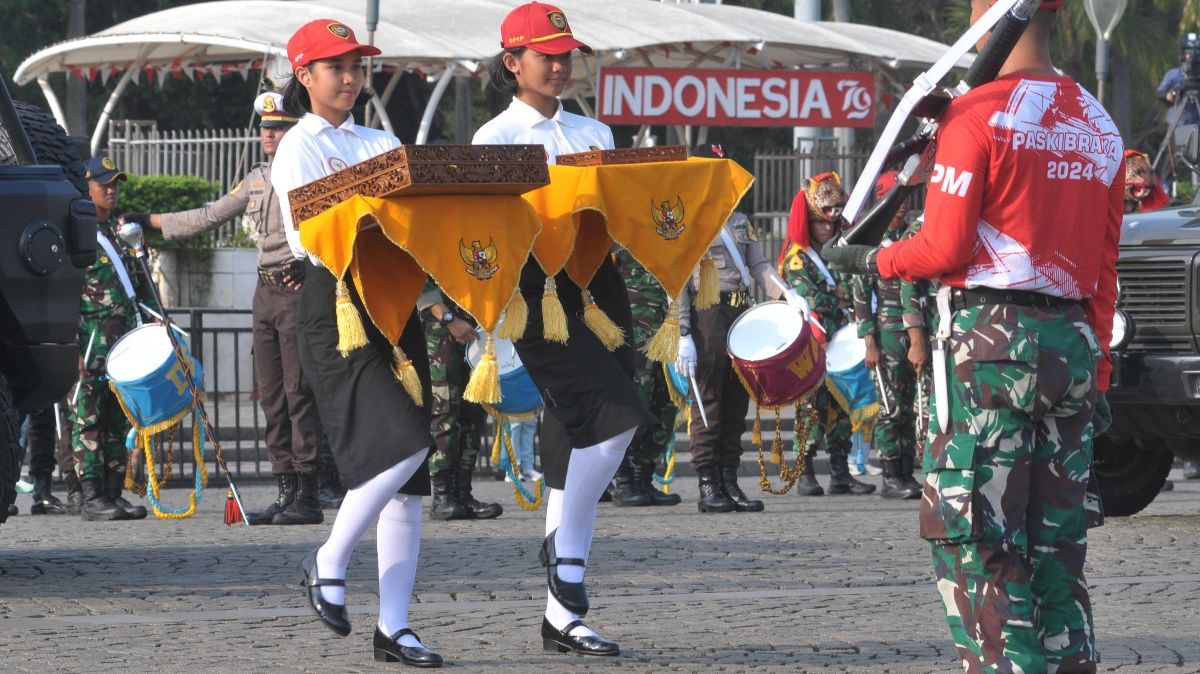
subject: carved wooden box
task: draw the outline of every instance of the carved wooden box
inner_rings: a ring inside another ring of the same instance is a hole
[[[288,193],[295,226],[356,194],[374,197],[460,194],[521,194],[548,184],[550,179],[543,145],[453,145],[440,144],[403,146],[292,190]]]
[[[688,157],[687,146],[679,145],[616,149],[610,150],[595,150],[556,156],[557,165],[578,166],[591,166],[623,164],[647,163],[669,161],[685,161]]]

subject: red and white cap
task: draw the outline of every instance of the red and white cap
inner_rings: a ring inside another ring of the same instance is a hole
[[[592,53],[592,49],[574,37],[564,13],[558,7],[534,1],[520,6],[510,12],[502,22],[501,30],[502,38],[501,47],[507,49],[526,47],[543,54],[555,55],[564,54],[576,49],[586,54]]]
[[[380,50],[374,46],[360,44],[356,39],[354,32],[345,24],[334,19],[317,19],[306,24],[296,31],[288,41],[287,50],[290,63],[293,69],[305,66],[315,60],[337,57],[350,52],[357,51],[363,56],[376,56],[381,54]]]

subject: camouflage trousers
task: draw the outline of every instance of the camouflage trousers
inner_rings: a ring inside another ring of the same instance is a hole
[[[465,358],[466,347],[452,337],[447,327],[435,320],[425,319],[424,324],[430,363],[432,391],[431,430],[435,445],[428,459],[430,474],[434,475],[457,468],[474,469],[481,448],[482,434],[487,415],[480,405],[464,400],[463,395],[470,373]]]
[[[950,629],[966,672],[1094,672],[1096,658],[1090,601],[1083,570],[1087,546],[1085,495],[1092,459],[1092,413],[1097,394],[1095,364],[1101,352],[1081,307],[1043,310],[1007,305],[988,305],[959,310],[954,316],[948,363],[951,428],[942,434],[933,422],[924,459],[926,478],[920,522],[921,536],[931,541],[933,566]]]
[[[831,457],[837,457],[844,464],[852,446],[852,433],[849,415],[834,398],[830,393],[827,382],[821,384],[813,394],[811,402],[817,412],[817,421],[805,439],[805,451],[810,457],[814,456],[819,446],[823,446]],[[795,450],[799,451],[800,434],[795,434],[793,444]]]
[[[633,338],[635,366],[634,381],[643,403],[656,419],[656,423],[639,427],[627,452],[631,458],[658,463],[665,456],[669,442],[674,434],[678,410],[672,402],[663,366],[647,358],[642,350],[661,323],[666,313],[666,294],[660,289],[640,290],[632,284],[629,288],[630,303],[633,316]]]
[[[131,427],[115,395],[110,389],[106,377],[87,373],[82,377],[78,396],[68,415],[70,427],[70,438],[76,473],[81,480],[100,479],[109,471],[118,471],[124,473],[128,456],[126,436]]]
[[[890,396],[889,401],[896,408],[891,415],[884,415],[882,405],[879,419],[873,428],[872,443],[882,459],[896,459],[903,456],[914,457],[916,453],[917,439],[917,375],[907,356],[911,341],[905,330],[880,330],[879,341],[881,354],[880,367]],[[921,375],[925,380],[922,388],[927,397],[931,389],[928,373]],[[928,411],[928,399],[923,402],[923,410]],[[876,373],[872,372],[872,378],[876,378]]]

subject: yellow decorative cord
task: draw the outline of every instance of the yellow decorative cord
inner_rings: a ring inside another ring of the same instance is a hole
[[[588,327],[597,337],[607,350],[614,351],[625,343],[626,336],[623,330],[615,324],[607,314],[599,308],[591,294],[587,289],[582,289],[582,297],[584,305],[583,320]]]
[[[547,341],[566,343],[569,336],[565,311],[557,293],[556,284],[552,276],[547,276],[545,283],[543,296],[541,301],[543,326],[543,337]]]
[[[537,511],[544,501],[543,478],[538,478],[533,485],[536,496],[533,501],[529,501],[522,492],[516,477],[510,474],[510,478],[514,479],[514,498],[520,508],[527,511]],[[518,464],[511,440],[511,434],[508,429],[508,423],[497,420],[497,436],[503,438],[503,443],[509,460],[510,466],[515,474],[515,468]]]
[[[367,338],[361,315],[352,302],[347,284],[343,279],[338,279],[335,288],[335,312],[338,335],[337,349],[343,357],[348,356],[349,352],[361,348],[367,344]]]
[[[181,512],[168,512],[160,508],[159,503],[160,487],[155,470],[153,460],[152,434],[142,433],[141,437],[146,458],[147,474],[152,507],[156,516],[162,519],[176,520],[191,517],[195,512],[198,502],[198,489],[194,488],[189,495],[189,505],[187,509]],[[202,487],[207,486],[207,469],[203,460],[200,438],[200,424],[193,424],[193,457],[196,464],[196,470],[200,471],[201,477],[200,483]]]
[[[719,276],[715,261],[707,253],[700,263],[699,280],[699,286],[694,301],[694,305],[697,310],[705,310],[716,306],[720,301]]]

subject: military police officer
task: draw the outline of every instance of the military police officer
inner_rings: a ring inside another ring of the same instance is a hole
[[[85,272],[80,311],[81,378],[70,400],[71,446],[82,498],[81,515],[86,520],[143,519],[147,514],[145,507],[132,505],[121,496],[128,460],[126,437],[130,427],[115,395],[109,388],[105,374],[109,349],[123,335],[136,326],[138,317],[137,296],[150,297],[141,286],[148,280],[135,272],[135,255],[115,233],[120,184],[128,178],[106,155],[98,155],[84,163],[90,196],[97,208],[97,261]]]
[[[271,163],[278,142],[298,119],[284,110],[282,95],[267,91],[256,98],[255,111],[260,115],[260,138],[268,163],[255,165],[227,195],[201,208],[183,212],[148,215],[129,212],[124,216],[162,230],[167,239],[186,238],[212,229],[243,215],[257,238],[259,279],[253,299],[253,343],[256,378],[265,419],[265,432],[268,455],[278,487],[277,499],[263,511],[248,513],[250,524],[318,524],[324,519],[317,493],[322,431],[312,392],[301,371],[296,333],[296,318],[304,267],[294,259],[286,239],[279,200],[270,182]]]
[[[465,400],[463,396],[469,376],[465,355],[466,345],[475,340],[478,333],[456,305],[443,295],[432,281],[428,281],[418,306],[425,332],[430,363],[432,391],[431,428],[435,446],[428,459],[433,496],[429,517],[440,520],[475,519],[492,519],[502,515],[503,509],[500,504],[481,502],[473,497],[472,480],[487,415],[481,405]]]
[[[799,310],[808,311],[807,306],[799,296],[787,289],[767,258],[748,218],[741,213],[733,212],[708,252],[719,272],[720,302],[711,308],[699,310],[694,306],[694,297],[699,288],[699,267],[694,271],[680,298],[679,309],[682,338],[676,367],[682,373],[693,373],[700,394],[694,404],[704,406],[707,428],[696,409],[691,410],[691,461],[698,475],[701,494],[698,507],[701,512],[762,511],[763,501],[749,499],[736,483],[743,450],[742,436],[746,429],[749,395],[734,372],[727,351],[728,332],[734,321],[751,306],[750,288],[755,285],[773,299],[784,298]],[[715,145],[698,149],[693,155],[724,158],[724,149]]]

